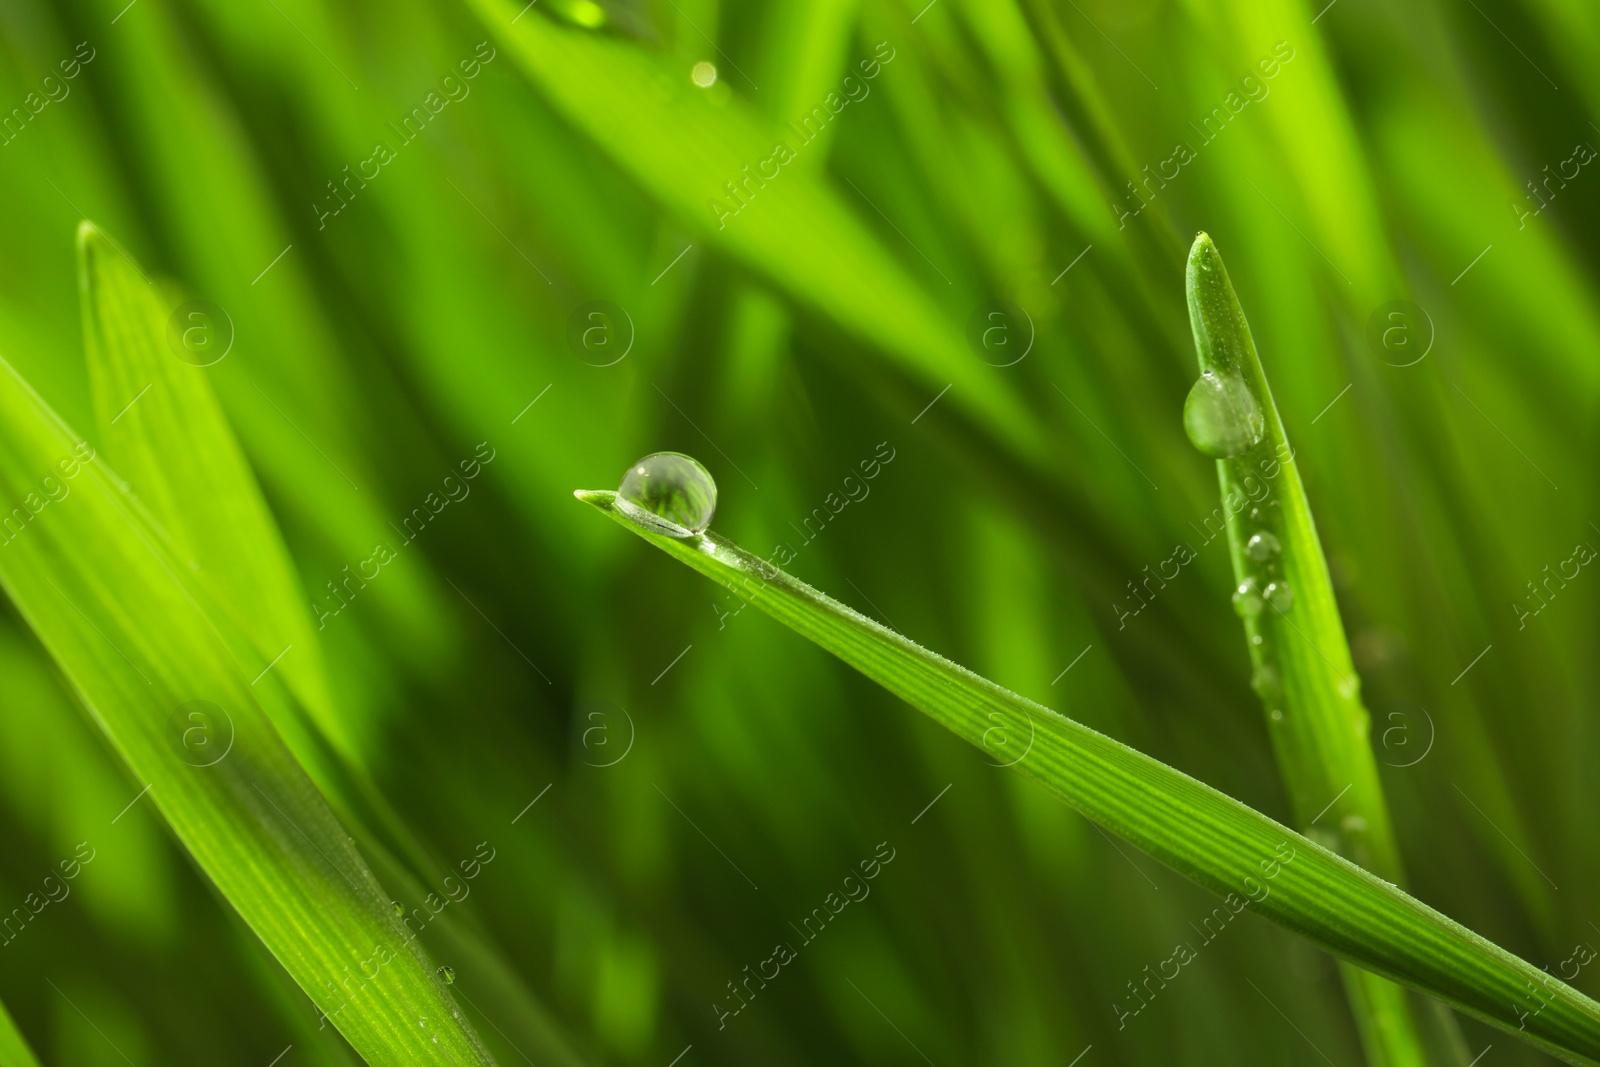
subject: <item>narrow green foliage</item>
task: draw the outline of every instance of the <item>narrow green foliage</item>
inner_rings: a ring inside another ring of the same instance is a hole
[[[428,896],[417,873],[435,870],[424,848],[347,751],[340,720],[328,692],[316,641],[308,624],[297,577],[278,530],[206,375],[215,372],[175,356],[192,354],[169,323],[165,307],[115,241],[86,221],[79,228],[79,260],[86,340],[98,419],[119,473],[130,473],[135,495],[154,511],[175,552],[187,554],[195,578],[212,594],[205,608],[228,623],[218,627],[236,660],[248,669],[269,664],[252,684],[256,698],[299,761],[353,832],[386,885],[412,901]],[[529,990],[475,928],[465,924],[447,938],[455,959],[474,961],[477,973],[497,975],[495,996],[514,1006],[508,1023],[521,1044],[553,1063],[579,1064],[569,1040]],[[178,330],[201,331],[200,352],[214,342],[223,324],[189,316],[186,305],[171,316]],[[139,397],[131,406],[122,402],[124,394]],[[228,610],[228,605],[247,605],[250,610]]]
[[[1250,899],[1260,914],[1346,960],[1445,1001],[1573,1063],[1600,1064],[1600,1005],[1325,847],[1171,767],[981,678],[839,603],[714,533],[680,539],[661,535],[617,508],[613,491],[584,491],[577,494],[650,543],[722,585],[875,681],[974,745],[984,746],[996,728],[1034,740],[1015,768],[1043,784],[1085,816],[1219,895]],[[1544,1011],[1524,1020],[1517,1013],[1531,982],[1552,994]]]
[[[330,697],[303,597],[281,536],[206,377],[212,371],[177,358],[189,339],[197,362],[226,356],[217,346],[231,343],[232,326],[213,319],[217,311],[184,304],[174,311],[142,277],[137,266],[110,237],[86,220],[78,230],[79,277],[85,345],[99,435],[108,460],[135,488],[135,493],[170,538],[171,546],[214,593],[215,602],[250,639],[263,667],[283,656],[274,666],[326,733],[348,749],[332,713]]]
[[[0,583],[58,665],[180,842],[321,1011],[372,1065],[492,1063],[438,980],[427,958],[399,921],[351,839],[282,741],[251,687],[262,669],[231,618],[215,609],[211,591],[136,494],[144,486],[124,484],[103,456],[62,422],[8,365],[0,363],[0,495],[27,503],[31,517],[0,546]],[[140,303],[126,279],[89,290],[106,304],[86,313],[91,322],[120,324],[102,337],[104,358],[153,347],[151,315],[128,313]],[[215,454],[226,447],[198,423],[193,448]]]
[[[955,326],[862,223],[848,203],[825,182],[815,166],[787,166],[779,178],[766,183],[748,176],[774,154],[774,141],[788,132],[769,126],[737,99],[721,107],[712,104],[677,69],[620,38],[586,32],[542,19],[518,18],[523,5],[506,0],[470,0],[474,8],[558,110],[691,228],[777,283],[801,303],[820,309],[844,328],[873,343],[890,360],[934,389],[955,383],[951,399],[1021,455],[1037,459],[1043,455],[1041,426],[994,372],[971,358]],[[892,65],[895,48],[885,42],[874,54]],[[822,151],[805,143],[789,152],[792,157]]]
[[[0,1063],[7,1067],[40,1067],[39,1062],[2,1003],[0,1003]]]
[[[1252,686],[1264,704],[1270,735],[1300,830],[1309,837],[1397,885],[1405,879],[1369,739],[1369,723],[1307,497],[1247,321],[1213,241],[1204,232],[1196,237],[1188,258],[1186,285],[1190,315],[1202,379],[1193,398],[1239,393],[1220,421],[1236,429],[1243,447],[1225,449],[1217,467],[1236,589],[1232,601],[1243,621],[1253,670]],[[1429,1059],[1404,991],[1387,981],[1346,965],[1343,973],[1370,1062],[1377,1064],[1425,1064]],[[1185,414],[1191,437],[1204,440],[1190,417],[1199,406],[1192,400]]]

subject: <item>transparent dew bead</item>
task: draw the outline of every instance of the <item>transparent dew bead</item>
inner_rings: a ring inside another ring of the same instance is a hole
[[[1280,677],[1276,668],[1269,664],[1261,666],[1252,673],[1251,686],[1258,697],[1264,701],[1270,702],[1282,697],[1282,687]]]
[[[1186,433],[1195,447],[1208,456],[1221,459],[1238,455],[1257,444],[1264,434],[1264,420],[1261,410],[1243,379],[1235,375],[1220,375],[1207,372],[1196,380],[1185,401],[1183,419]]]
[[[1253,583],[1247,582],[1239,585],[1232,596],[1232,603],[1235,611],[1242,619],[1250,619],[1259,615],[1264,605],[1263,599]]]
[[[1263,592],[1266,600],[1277,612],[1286,613],[1292,608],[1294,601],[1293,591],[1286,582],[1273,582],[1268,584]]]
[[[405,908],[399,901],[391,901],[391,904],[397,916],[403,917],[405,913]]]
[[[673,536],[688,537],[702,533],[711,524],[717,501],[717,490],[714,480],[704,466],[690,456],[674,452],[661,452],[646,456],[630,466],[624,476],[616,498],[620,508],[630,516]]]
[[[1263,531],[1252,535],[1246,543],[1246,553],[1255,562],[1266,562],[1277,556],[1281,551],[1280,541],[1270,532]]]
[[[1270,718],[1275,722],[1279,722],[1283,720],[1284,716],[1283,712],[1279,709],[1273,709],[1270,713]]]
[[[437,970],[438,976],[447,984],[453,984],[456,976],[453,968],[446,966],[440,966]]]

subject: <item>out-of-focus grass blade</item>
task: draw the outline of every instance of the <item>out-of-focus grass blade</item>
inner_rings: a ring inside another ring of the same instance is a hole
[[[2,1003],[0,1003],[0,1063],[8,1067],[39,1067],[39,1063]]]
[[[696,92],[685,70],[673,70],[629,40],[560,25],[539,17],[518,18],[520,5],[504,0],[470,0],[484,21],[517,57],[528,76],[559,109],[653,195],[710,240],[781,284],[794,296],[880,348],[914,376],[935,389],[951,386],[951,401],[963,406],[999,438],[1033,458],[1041,457],[1042,436],[1038,421],[961,342],[961,323],[950,320],[811,169],[774,161],[776,141],[786,141],[791,162],[816,149],[789,129],[767,129],[736,100],[719,109]],[[878,76],[891,78],[894,47],[889,43],[878,58],[891,57]]]
[[[1194,242],[1187,264],[1188,305],[1200,369],[1208,381],[1241,383],[1261,420],[1259,441],[1234,455],[1216,460],[1223,513],[1235,582],[1234,602],[1243,619],[1254,676],[1252,683],[1267,713],[1268,728],[1299,827],[1306,835],[1396,884],[1404,884],[1403,869],[1369,740],[1370,718],[1359,697],[1358,684],[1324,556],[1298,469],[1244,314],[1213,241],[1202,232]],[[1381,1064],[1425,1064],[1428,1058],[1404,990],[1371,973],[1345,963],[1343,975],[1371,1062]]]
[[[60,421],[8,364],[0,363],[0,501],[21,501],[8,515],[0,552],[0,582],[184,846],[306,993],[370,1064],[492,1064],[415,941],[411,939],[359,853],[263,712],[212,619],[180,576],[186,568],[166,546],[166,537],[93,449]]]
[[[1171,767],[983,679],[841,604],[714,533],[683,539],[666,536],[623,514],[610,491],[583,491],[577,495],[683,563],[704,574],[865,674],[974,745],[983,747],[997,728],[1017,737],[1026,728],[1034,742],[1014,767],[1042,783],[1087,817],[1231,902],[1238,901],[1342,958],[1445,1001],[1573,1063],[1600,1064],[1600,1005],[1370,873],[1260,813]]]
[[[217,320],[220,309],[191,302],[172,309],[118,244],[87,220],[78,229],[79,276],[85,344],[96,417],[106,455],[195,570],[261,656],[259,667],[277,670],[341,752],[349,749],[336,718],[294,567],[249,466],[207,380],[205,366],[226,356],[218,347],[231,341],[232,328]]]

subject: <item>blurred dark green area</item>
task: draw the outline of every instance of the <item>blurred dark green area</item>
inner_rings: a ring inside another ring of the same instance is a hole
[[[1581,542],[1600,547],[1594,496],[1599,171],[1600,16],[1583,0],[1336,0],[804,2],[448,3],[9,0],[0,10],[0,110],[25,109],[0,138],[0,350],[79,431],[91,430],[71,235],[90,216],[172,290],[225,308],[237,339],[212,376],[288,537],[311,605],[339,607],[326,586],[386,542],[399,554],[320,631],[353,751],[445,872],[487,841],[496,855],[457,910],[512,962],[513,976],[450,959],[471,1020],[503,1063],[523,1062],[513,982],[542,1001],[593,1064],[742,1063],[1070,1063],[1220,1063],[1357,1062],[1361,1053],[1332,961],[1251,917],[1233,926],[1122,1029],[1115,1006],[1215,902],[996,765],[904,706],[573,502],[572,489],[611,487],[635,457],[667,448],[697,455],[719,480],[719,530],[765,555],[787,544],[795,574],[989,677],[1143,749],[1278,817],[1287,817],[1229,596],[1229,562],[1203,525],[1217,504],[1213,466],[1184,440],[1179,415],[1194,365],[1181,289],[1183,249],[1201,227],[1217,239],[1250,317],[1333,565],[1415,894],[1515,952],[1552,968],[1599,934],[1594,656],[1598,576],[1547,581]],[[0,637],[0,910],[18,905],[83,841],[96,858],[0,952],[0,996],[48,1064],[257,1063],[348,1063],[354,1059],[163,830],[31,637],[9,610]],[[743,1010],[719,1028],[715,1005],[884,841],[896,859]],[[394,530],[484,444],[495,458],[410,544]],[[967,345],[973,318],[998,301],[1017,307],[1003,354]],[[1183,542],[1199,557],[1143,605],[1132,590]],[[331,191],[382,142],[394,149],[375,177]],[[434,93],[447,100],[408,143],[396,128]],[[852,501],[844,479],[886,449],[894,456]],[[765,182],[757,174],[780,137],[796,156]],[[1493,1064],[1542,1059],[1496,1037]],[[787,125],[817,113],[827,128],[807,143]],[[612,349],[573,345],[598,320]],[[1491,1038],[1464,1022],[1473,1054]]]

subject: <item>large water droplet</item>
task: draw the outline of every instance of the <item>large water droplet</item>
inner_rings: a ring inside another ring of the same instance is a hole
[[[1280,542],[1272,533],[1263,531],[1252,536],[1248,540],[1246,546],[1246,552],[1251,559],[1257,562],[1265,562],[1277,555],[1281,550]]]
[[[1263,590],[1266,601],[1280,613],[1286,613],[1292,608],[1294,601],[1293,589],[1285,582],[1272,582]]]
[[[456,976],[452,967],[447,966],[440,966],[437,970],[438,976],[447,984],[453,984]]]
[[[1253,583],[1247,582],[1239,585],[1232,597],[1232,603],[1235,611],[1241,618],[1248,619],[1258,616],[1263,608],[1263,599]]]
[[[403,917],[405,914],[405,907],[398,901],[391,901],[392,906],[397,916]]]
[[[661,452],[646,456],[630,466],[623,479],[617,495],[618,505],[630,516],[673,536],[686,537],[701,533],[708,527],[714,515],[717,499],[716,484],[707,469],[690,456],[674,452]]]
[[[1207,372],[1197,379],[1186,400],[1183,415],[1185,430],[1192,443],[1205,454],[1220,459],[1238,455],[1259,442],[1264,434],[1264,420],[1261,411],[1248,387],[1240,377],[1219,375]]]

